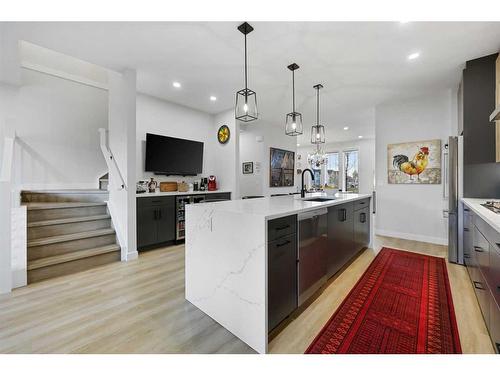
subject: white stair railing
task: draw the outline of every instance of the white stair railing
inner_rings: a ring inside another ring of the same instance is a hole
[[[126,184],[115,159],[108,145],[108,131],[103,128],[99,128],[100,138],[100,147],[106,161],[107,166],[109,171],[113,170],[119,178],[119,184],[112,180],[110,172],[110,178],[109,182],[114,185],[120,190],[127,190]]]

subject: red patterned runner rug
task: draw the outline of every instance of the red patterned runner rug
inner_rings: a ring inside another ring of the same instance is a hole
[[[345,299],[305,352],[309,354],[375,354],[379,353],[394,354],[431,354],[462,353],[445,260],[441,258],[387,248],[383,248]]]

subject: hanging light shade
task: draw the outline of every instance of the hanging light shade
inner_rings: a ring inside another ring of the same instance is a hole
[[[312,153],[308,154],[308,160],[309,166],[310,164],[313,169],[317,169],[321,167],[321,165],[325,164],[325,163],[327,159],[326,155],[322,149],[321,149],[319,144],[317,144],[316,150]]]
[[[317,91],[317,118],[316,125],[313,125],[311,129],[311,143],[314,144],[318,144],[325,143],[326,139],[325,138],[325,129],[323,125],[320,125],[319,118],[319,92],[322,87],[323,89],[323,85],[319,84],[313,86]]]
[[[288,69],[292,71],[292,111],[286,115],[285,134],[291,136],[297,136],[303,134],[302,113],[296,112],[295,107],[295,96],[294,77],[295,69],[296,71],[299,67],[295,62],[287,67]]]
[[[235,117],[239,121],[248,122],[257,120],[258,116],[257,105],[256,93],[248,88],[247,59],[247,35],[254,30],[252,26],[246,22],[238,26],[238,30],[244,35],[245,45],[245,89],[239,90],[236,94]]]

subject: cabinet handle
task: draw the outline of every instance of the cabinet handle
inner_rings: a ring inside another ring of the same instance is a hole
[[[480,253],[484,252],[484,248],[483,250],[482,248],[478,246],[474,246],[474,250],[477,252],[481,252]]]
[[[366,215],[365,213],[361,213],[360,216],[360,221],[361,223],[365,223],[366,221]]]
[[[276,247],[281,247],[286,245],[290,243],[292,241],[288,240],[280,244],[277,244]]]
[[[155,220],[159,219],[157,217],[158,215],[157,214],[158,210],[156,208],[154,211],[154,220]]]
[[[161,221],[162,215],[162,210],[160,209],[158,209],[159,218]]]
[[[464,228],[464,232],[469,232],[469,228]]]
[[[470,210],[466,208],[464,208],[464,212],[469,212]]]
[[[339,221],[343,222],[346,221],[347,216],[346,213],[346,209],[340,209],[339,212]]]
[[[285,230],[286,229],[290,227],[290,225],[288,225],[274,229],[277,231]]]
[[[464,258],[467,259],[471,258],[470,257],[470,255],[466,254],[464,254]]]
[[[482,285],[482,283],[475,281],[473,281],[474,287],[477,289],[481,290],[485,290]]]

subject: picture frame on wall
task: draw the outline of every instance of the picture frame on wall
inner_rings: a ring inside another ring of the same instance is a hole
[[[435,140],[414,141],[387,145],[387,157],[388,179],[388,184],[441,184],[441,139],[433,139]]]
[[[243,174],[253,174],[253,162],[243,162],[242,165],[242,170]]]
[[[270,187],[294,187],[295,163],[295,152],[271,147],[270,150]]]

